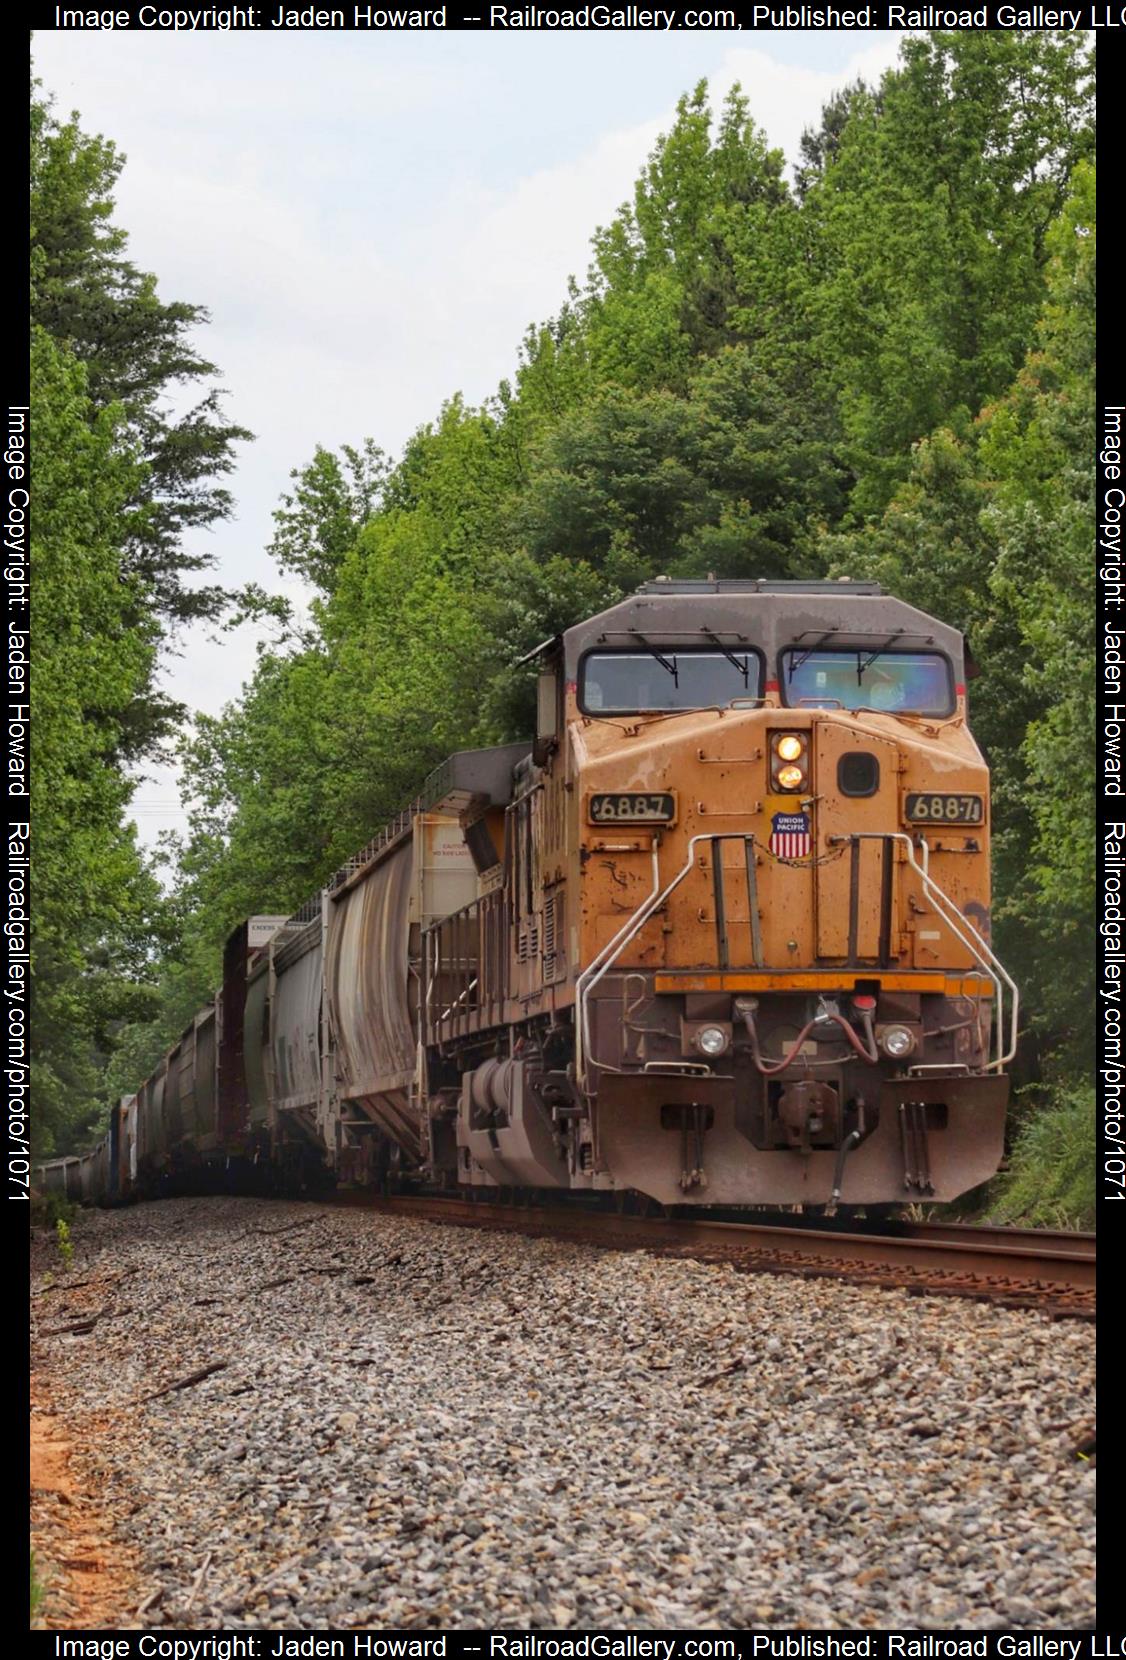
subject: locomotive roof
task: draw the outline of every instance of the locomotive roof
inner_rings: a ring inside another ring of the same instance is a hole
[[[842,586],[847,584],[852,592],[879,596],[883,590],[879,583],[857,583],[848,578],[806,580],[778,579],[674,579],[660,576],[640,584],[636,592],[640,594],[683,594],[712,593],[716,594],[777,592],[795,594],[799,593],[840,592]]]
[[[714,581],[684,582],[659,579],[645,584],[635,594],[563,634],[568,679],[574,677],[582,654],[593,649],[627,649],[637,637],[676,644],[753,645],[771,660],[786,646],[817,647],[879,646],[885,650],[938,650],[950,657],[958,682],[964,679],[964,645],[961,633],[912,606],[883,592],[878,584],[837,581],[785,582],[763,581]]]

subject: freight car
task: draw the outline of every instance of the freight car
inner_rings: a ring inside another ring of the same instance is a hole
[[[221,1182],[403,1184],[433,1190],[504,1189],[639,1193],[666,1205],[885,1205],[921,1196],[946,1201],[990,1176],[1001,1155],[1018,992],[990,947],[988,771],[967,724],[965,643],[956,631],[867,583],[661,580],[538,648],[538,719],[534,742],[453,755],[412,802],[295,915],[251,918],[227,942],[222,987],[135,1096],[122,1101],[79,1183],[110,1198]]]

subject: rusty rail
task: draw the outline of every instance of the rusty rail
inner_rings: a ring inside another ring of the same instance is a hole
[[[395,1214],[453,1225],[486,1227],[575,1240],[609,1249],[640,1249],[725,1263],[740,1270],[836,1278],[856,1283],[903,1288],[915,1294],[950,1295],[1039,1310],[1055,1317],[1093,1319],[1095,1308],[1095,1243],[1093,1234],[947,1223],[895,1223],[886,1231],[855,1232],[806,1226],[794,1218],[772,1222],[738,1222],[663,1216],[641,1217],[560,1205],[522,1207],[481,1200],[398,1196],[373,1200],[358,1194],[350,1201]]]

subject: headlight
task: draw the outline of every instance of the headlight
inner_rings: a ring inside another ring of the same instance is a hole
[[[770,786],[773,791],[788,794],[799,793],[808,787],[809,779],[808,734],[795,731],[773,732],[770,736]]]
[[[697,1030],[693,1041],[700,1052],[709,1057],[717,1057],[725,1052],[728,1045],[728,1034],[724,1029],[714,1026],[706,1026]]]
[[[915,1049],[915,1037],[908,1028],[901,1026],[890,1026],[883,1029],[879,1038],[880,1046],[889,1057],[899,1059],[909,1055]]]

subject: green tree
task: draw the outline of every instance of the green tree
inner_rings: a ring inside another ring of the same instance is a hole
[[[137,576],[122,578],[119,551],[122,518],[139,497],[142,468],[126,439],[121,408],[91,409],[84,369],[40,328],[33,329],[31,422],[36,440],[36,501],[31,548],[35,584],[32,659],[33,806],[36,905],[33,937],[35,1134],[40,1153],[67,1142],[90,1116],[115,1024],[148,1008],[147,947],[158,918],[158,890],[121,818],[133,788],[117,764],[122,732],[130,726],[136,701],[146,696],[157,644],[158,628],[138,626],[147,612]]]
[[[341,565],[359,532],[377,510],[389,469],[386,455],[368,437],[359,449],[345,444],[338,455],[317,445],[312,461],[303,468],[290,471],[295,489],[282,495],[280,506],[274,511],[275,533],[268,550],[282,569],[296,573],[326,595],[333,591]]]
[[[1062,206],[1073,167],[1093,151],[1091,52],[1083,38],[1066,32],[976,30],[907,39],[899,66],[884,77],[878,96],[855,92],[832,160],[805,200],[821,255],[821,277],[811,297],[813,327],[859,475],[852,506],[859,515],[879,513],[906,472],[910,444],[942,424],[963,419],[1006,390],[1020,366],[1043,302],[1047,230]]]
[[[190,336],[208,317],[203,307],[159,298],[155,276],[138,269],[126,256],[127,233],[113,222],[113,191],[125,161],[111,141],[82,132],[77,115],[60,122],[43,96],[34,95],[31,110],[32,321],[84,363],[89,417],[114,406],[119,431],[146,466],[138,469],[121,524],[121,566],[139,606],[137,625],[146,633],[152,615],[168,630],[194,618],[220,616],[229,598],[217,584],[197,585],[192,578],[212,565],[212,556],[184,538],[230,515],[232,498],[221,481],[234,466],[234,445],[252,435],[223,416],[220,390],[208,386],[187,413],[172,414],[171,403],[215,376],[215,366],[197,353]],[[146,696],[136,699],[131,720],[119,733],[119,753],[128,758],[146,752],[167,733],[181,711],[157,690],[151,677]]]
[[[750,117],[747,100],[736,86],[727,98],[714,133],[706,83],[701,82],[690,96],[681,97],[672,129],[658,141],[637,183],[632,200],[594,237],[592,266],[581,305],[592,364],[598,378],[628,386],[684,390],[694,359],[738,338],[732,308],[763,305],[775,285],[755,281],[772,263],[774,221],[795,210],[783,177],[784,155],[770,147]]]
[[[513,521],[518,538],[537,561],[566,555],[608,575],[619,591],[657,572],[695,577],[716,569],[728,576],[796,576],[810,568],[815,526],[836,520],[844,504],[846,483],[833,449],[833,422],[795,364],[783,376],[761,366],[767,354],[738,344],[701,359],[682,397],[669,390],[640,392],[612,387],[563,418],[533,454]]]
[[[1089,461],[1095,450],[1095,168],[1081,162],[1063,210],[1044,240],[1049,257],[1046,304],[1033,349],[1009,395],[985,415],[981,449],[982,465],[998,481],[986,519],[998,550],[989,583],[996,602],[1014,616],[1022,657],[1022,681],[1033,710],[1020,742],[1032,832],[1021,884],[1012,894],[1012,905],[1039,940],[1032,999],[1068,1067],[1090,1061],[1092,1036],[1087,997],[1095,884],[1095,750],[1089,739],[1095,724],[1095,605],[1091,553],[1095,523],[1094,479]]]
[[[861,99],[874,99],[879,110],[879,93],[873,94],[861,77],[856,81],[832,94],[822,109],[820,125],[803,129],[799,147],[801,160],[795,170],[795,180],[798,198],[803,200],[815,184],[823,178],[839,153],[842,136],[855,103]]]
[[[212,561],[188,539],[230,513],[231,499],[222,481],[233,465],[235,444],[250,435],[224,418],[213,365],[197,352],[191,336],[207,315],[201,307],[160,299],[155,278],[128,260],[126,232],[114,223],[114,190],[124,161],[111,142],[84,133],[76,115],[63,122],[36,90],[31,107],[31,292],[35,508],[32,545],[34,591],[32,744],[36,895],[34,935],[36,1137],[40,1151],[76,1143],[92,1116],[123,1026],[152,1011],[156,952],[170,944],[175,920],[124,821],[134,786],[132,766],[165,742],[183,711],[158,688],[159,657],[179,625],[199,616],[217,617],[230,601],[221,589],[195,581]],[[277,607],[248,591],[246,608]]]

